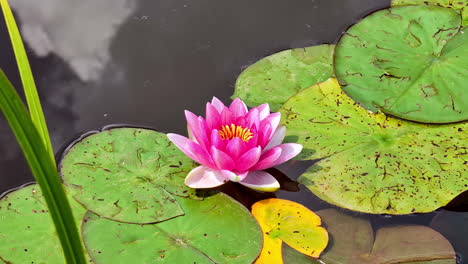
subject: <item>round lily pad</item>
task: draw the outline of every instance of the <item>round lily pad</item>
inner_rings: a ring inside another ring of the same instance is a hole
[[[60,165],[60,170],[66,185],[75,198],[89,210],[97,214],[117,221],[139,223],[154,223],[178,216],[184,213],[174,196],[190,197],[194,199],[199,199],[194,190],[184,186],[184,179],[190,170],[195,167],[194,163],[168,140],[166,135],[152,130],[136,128],[115,128],[90,135],[82,139],[67,151]]]
[[[262,234],[258,225],[247,209],[226,195],[219,193],[199,201],[177,197],[177,201],[184,209],[186,215],[155,224],[142,225],[121,223],[102,218],[92,213],[87,214],[83,228],[83,235],[89,252],[95,264],[118,263],[134,263],[137,258],[139,263],[193,263],[202,264],[206,263],[249,264],[253,262],[260,252],[262,244]]]
[[[429,5],[394,7],[373,13],[349,29],[340,40],[335,49],[335,73],[345,92],[366,108],[375,112],[379,110],[404,119],[429,123],[447,123],[468,120],[468,92],[466,84],[468,80],[468,39],[464,29],[460,27],[461,18],[457,11],[452,9]]]
[[[360,107],[343,92],[335,79],[330,80],[304,90],[286,102],[280,111],[283,115],[283,123],[287,128],[288,139],[294,139],[306,149],[299,158],[304,159],[322,159],[306,171],[298,180],[320,198],[338,206],[357,211],[379,214],[406,214],[418,212],[430,212],[446,204],[468,188],[466,156],[467,122],[447,125],[431,125],[415,123],[392,118],[380,113],[374,114]]]
[[[451,8],[457,10],[461,13],[462,17],[462,25],[464,26],[468,26],[468,1],[464,0],[392,0],[392,6],[407,5],[437,5],[442,7]]]
[[[65,259],[58,236],[56,235],[56,231],[40,189],[38,185],[34,184],[14,191],[3,197],[0,201],[0,240],[2,244],[0,247],[0,263],[32,263],[36,264],[65,263]],[[80,225],[86,210],[79,204],[69,198],[76,224]]]
[[[332,58],[334,49],[334,45],[324,44],[310,47],[287,50],[282,51],[262,59],[249,67],[241,73],[237,80],[233,98],[238,97],[242,99],[248,105],[252,107],[265,103],[269,103],[271,110],[275,111],[291,96],[295,94],[302,89],[326,80],[333,75]]]

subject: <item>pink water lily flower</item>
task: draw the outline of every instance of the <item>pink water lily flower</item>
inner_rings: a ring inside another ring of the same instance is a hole
[[[189,157],[202,165],[193,169],[187,176],[185,180],[186,185],[193,188],[210,188],[218,186],[228,181],[238,182],[243,185],[256,190],[272,192],[277,190],[280,186],[277,180],[271,175],[263,170],[270,168],[285,162],[299,154],[302,149],[301,144],[291,143],[281,144],[285,135],[285,127],[279,126],[281,113],[270,113],[269,104],[264,104],[249,110],[243,101],[237,97],[228,108],[217,98],[213,97],[212,102],[206,104],[206,119],[185,110],[188,127],[189,138],[176,134],[167,134],[168,138]]]

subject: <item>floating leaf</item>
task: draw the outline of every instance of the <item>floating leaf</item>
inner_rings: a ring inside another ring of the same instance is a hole
[[[360,255],[364,253],[369,253],[372,249],[374,238],[373,228],[368,220],[362,217],[348,215],[337,210],[333,209],[324,209],[316,212],[322,218],[324,226],[326,226],[330,236],[330,245],[322,255],[321,260],[328,264],[348,264],[361,263]]]
[[[446,204],[459,194],[468,189],[466,156],[467,123],[462,123],[447,125],[428,125],[409,122],[391,118],[379,113],[373,114],[360,107],[343,93],[335,79],[325,82],[304,90],[286,102],[280,111],[284,117],[283,122],[287,127],[287,134],[297,138],[297,142],[303,145],[306,150],[300,158],[305,159],[314,159],[323,158],[300,177],[299,181],[305,185],[315,194],[322,199],[342,207],[357,211],[382,214],[406,214],[416,212],[430,212]]]
[[[449,241],[440,234],[429,227],[423,226],[409,225],[407,226],[385,227],[378,230],[376,234],[376,239],[369,259],[378,259],[384,263],[402,263],[410,259],[411,261],[422,260],[433,260],[446,259],[455,264],[455,253]],[[375,261],[369,261],[375,263]]]
[[[198,199],[195,195],[195,191],[185,186],[183,182],[186,175],[194,167],[193,163],[168,140],[165,134],[150,130],[133,128],[116,128],[88,136],[76,143],[66,154],[61,163],[61,173],[65,183],[78,201],[91,211],[99,215],[122,222],[151,223],[165,220],[183,214],[183,210],[175,199],[173,195]]]
[[[282,246],[282,251],[283,263],[286,264],[320,264],[323,263],[314,258],[313,258],[301,253],[290,247],[285,243],[283,243]]]
[[[65,263],[65,260],[61,245],[44,198],[38,185],[34,184],[14,191],[3,197],[0,201],[0,240],[2,244],[0,247],[0,263],[53,263]],[[70,205],[73,212],[75,223],[80,224],[86,211],[80,204],[70,199]]]
[[[118,263],[135,263],[136,258],[141,263],[194,263],[201,264],[205,263],[248,264],[252,263],[260,252],[262,243],[261,232],[256,222],[247,210],[241,205],[226,195],[220,193],[199,201],[177,197],[177,201],[185,211],[185,215],[155,224],[142,225],[121,223],[102,218],[92,213],[88,213],[83,228],[85,243],[95,264]]]
[[[333,75],[332,60],[334,45],[325,45],[315,46],[282,51],[262,59],[249,67],[241,73],[237,80],[235,92],[233,98],[238,97],[245,101],[246,104],[253,107],[266,102],[270,105],[272,111],[276,111],[289,97],[295,94],[302,89],[317,83],[325,81]]]
[[[356,101],[374,112],[378,110],[406,119],[431,123],[444,123],[468,120],[468,94],[465,86],[468,81],[468,39],[464,29],[460,28],[460,16],[455,10],[434,6],[403,6],[381,10],[370,15],[347,31],[336,46],[335,73],[344,91]]]
[[[468,2],[465,0],[464,1],[460,0],[392,0],[392,6],[407,5],[436,5],[449,8],[455,9],[460,11],[463,19],[462,23],[463,27],[468,25]]]
[[[356,263],[365,264],[417,263],[422,264],[455,264],[455,253],[449,242],[440,234],[428,227],[415,225],[410,225],[387,227],[382,228],[377,231],[375,237],[375,242],[372,228],[369,222],[365,219],[360,217],[347,215],[334,209],[327,209],[316,212],[320,215],[330,234],[331,240],[330,246],[322,255],[321,260],[328,264],[352,264]]]
[[[461,212],[439,211],[435,217],[431,221],[430,227],[439,232],[447,238],[452,244],[456,251],[461,257],[461,258],[466,260],[468,257],[468,246],[467,248],[468,228],[468,212]]]
[[[280,199],[272,198],[256,202],[252,207],[252,213],[259,223],[264,235],[264,244],[262,252],[256,262],[258,264],[265,264],[282,263],[281,244],[284,242],[298,251],[309,256],[317,258],[327,245],[328,241],[328,234],[324,228],[320,227],[321,223],[320,217],[302,205],[291,201]]]

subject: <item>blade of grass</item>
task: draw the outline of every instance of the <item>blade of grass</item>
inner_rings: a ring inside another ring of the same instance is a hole
[[[0,2],[11,41],[18,66],[19,71],[28,106],[32,120],[37,129],[46,149],[48,154],[55,164],[54,154],[48,131],[35,83],[21,36],[13,14],[7,0],[0,0]]]
[[[51,216],[53,220],[64,252],[65,258],[68,264],[84,264],[86,263],[80,237],[77,230],[69,203],[66,196],[57,171],[56,166],[45,147],[37,130],[30,117],[26,107],[14,88],[5,75],[0,69],[0,108],[7,120],[16,137],[31,170],[37,182],[40,186],[48,207]]]

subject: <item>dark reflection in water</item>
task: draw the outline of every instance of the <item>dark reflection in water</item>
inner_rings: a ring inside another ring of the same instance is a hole
[[[237,76],[245,67],[263,57],[284,49],[301,47],[325,43],[334,43],[347,28],[372,11],[389,6],[389,0],[255,0],[220,1],[216,0],[162,0],[154,1],[132,0],[85,1],[61,0],[11,0],[14,11],[18,15],[55,148],[59,148],[86,131],[95,130],[109,124],[121,123],[148,126],[164,132],[185,133],[184,109],[189,109],[198,114],[203,114],[205,103],[215,96],[228,103]],[[31,176],[12,134],[0,115],[0,193],[32,180]],[[297,201],[314,210],[333,207],[316,197],[303,186],[290,181],[285,189],[278,192],[278,197]],[[0,65],[18,89],[20,84],[6,29],[2,20],[0,27],[1,44]],[[437,213],[406,216],[369,216],[375,228],[390,224],[408,223],[429,224]],[[294,180],[309,164],[293,162],[277,168]],[[233,184],[234,192],[241,196],[245,194],[245,190]]]

